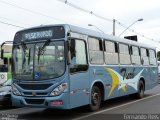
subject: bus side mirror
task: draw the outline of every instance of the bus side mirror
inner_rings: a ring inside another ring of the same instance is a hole
[[[71,59],[70,46],[69,41],[65,42],[67,43],[67,51],[68,49],[67,56],[67,64],[69,65],[71,63]]]
[[[4,57],[4,51],[5,50],[1,49],[1,59],[5,58]]]

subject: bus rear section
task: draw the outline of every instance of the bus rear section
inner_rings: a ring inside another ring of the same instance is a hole
[[[8,80],[10,80],[12,78],[11,73],[11,63],[12,49],[12,45],[7,45],[5,45],[9,43],[7,41],[1,44],[1,50],[0,65],[0,84],[2,84]],[[12,44],[12,42],[10,43]]]
[[[2,43],[1,46],[1,50],[0,65],[0,104],[4,106],[11,107],[11,82],[12,78],[11,71],[11,63],[12,49],[12,42],[10,41],[6,41]],[[7,45],[7,44],[11,44],[11,45]]]

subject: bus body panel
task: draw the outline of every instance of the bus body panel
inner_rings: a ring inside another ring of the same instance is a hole
[[[150,68],[148,67],[141,67],[135,66],[137,67],[131,66],[119,66],[119,65],[112,67],[114,66],[110,66],[105,65],[101,66],[90,66],[90,79],[91,89],[95,82],[100,82],[103,84],[104,88],[104,98],[105,100],[121,96],[129,95],[130,94],[137,93],[138,91],[138,84],[139,80],[143,78],[145,83],[145,90],[151,89],[157,85],[157,83],[156,79],[152,80],[151,81],[151,77],[154,77],[157,72],[156,69],[156,67],[154,72],[150,72]],[[113,70],[112,71],[112,73],[107,71],[107,69]],[[112,77],[113,73],[116,77]],[[115,73],[117,74],[114,74]]]
[[[17,82],[17,87],[19,91],[20,91],[22,95],[20,96],[14,95],[12,92],[12,105],[15,106],[21,107],[25,106],[34,107],[44,107],[64,109],[68,109],[70,108],[69,95],[69,84],[68,69],[67,69],[64,75],[58,78],[47,81],[48,82],[44,81],[28,82],[27,81]],[[67,83],[67,89],[59,95],[57,96],[50,96],[50,94],[53,90],[54,89],[62,83]],[[52,105],[52,101],[57,101],[55,100],[63,102],[59,105]],[[48,84],[50,85],[45,89],[43,86],[49,85]],[[28,86],[28,90],[27,88],[26,86]],[[29,101],[29,103],[26,102]],[[32,86],[33,84],[33,88]],[[30,86],[32,87],[29,87]],[[40,102],[42,103],[39,103]]]
[[[148,90],[153,88],[157,85],[158,79],[158,68],[153,66],[152,68],[152,66],[147,68],[146,69],[150,72],[148,73],[147,71],[145,75],[144,73],[144,78],[146,83],[145,86],[145,90]],[[148,76],[149,73],[150,75],[150,79],[147,79],[146,76]],[[146,78],[146,79],[145,80],[145,78]]]
[[[89,70],[85,71],[87,72],[81,72],[70,74],[70,107],[72,108],[80,106],[89,104],[89,97],[90,99],[89,94]]]
[[[80,39],[86,42],[87,46],[87,53],[88,61],[87,66],[88,64],[88,69],[89,70],[72,73],[70,73],[70,64],[66,64],[66,70],[62,77],[57,78],[55,78],[59,80],[54,80],[34,81],[30,82],[21,80],[22,81],[14,80],[13,78],[13,83],[18,84],[22,83],[25,84],[29,84],[33,85],[38,84],[45,84],[49,83],[53,84],[48,89],[44,90],[36,90],[22,89],[19,87],[17,87],[21,93],[27,92],[25,93],[29,92],[32,94],[29,96],[22,94],[22,96],[17,96],[12,93],[12,102],[14,106],[20,106],[39,107],[54,108],[65,109],[69,109],[81,106],[90,104],[91,102],[91,91],[93,86],[98,82],[102,83],[104,88],[104,100],[110,99],[135,93],[137,93],[138,89],[138,83],[140,79],[143,79],[145,83],[145,90],[151,89],[152,88],[157,85],[157,68],[155,64],[155,66],[131,65],[133,64],[125,65],[119,65],[121,64],[113,65],[108,65],[104,63],[99,65],[91,64],[89,59],[90,57],[88,47],[88,43],[86,39],[85,38],[90,35],[98,37],[103,39],[103,38],[108,39],[111,41],[117,42],[121,42],[127,44],[139,45],[135,42],[131,42],[120,38],[113,37],[103,34],[72,26],[66,25],[64,25],[65,31],[65,42],[70,40],[71,38],[70,33],[73,32],[77,33],[75,37],[73,38],[76,38],[79,34],[79,39]],[[68,85],[67,89],[61,94],[57,96],[49,96],[49,93],[55,88],[63,82],[66,82]],[[63,104],[57,105],[51,105],[52,101],[54,101],[55,100],[62,101]],[[43,100],[43,103],[39,104],[40,103],[34,104],[35,100]],[[33,99],[33,104],[28,104],[25,99],[31,99],[31,103]],[[38,92],[44,92],[48,93],[44,96],[45,95],[40,95],[38,96]],[[70,58],[68,51],[66,53],[67,58],[69,56]],[[143,48],[144,47],[146,46],[142,44]],[[35,91],[36,95],[33,95]],[[152,46],[151,49],[153,49]],[[104,58],[103,59],[105,62]]]
[[[94,66],[90,66],[90,84],[92,85],[90,89],[92,89],[92,88],[94,84],[92,84],[96,82],[100,81],[98,82],[104,81],[102,82],[104,87],[105,93],[105,99],[107,99],[107,96],[109,93],[110,88],[112,84],[112,79],[108,72],[107,72],[105,68],[107,66],[96,66],[92,65]],[[118,92],[115,90],[110,97],[111,98],[113,98],[119,96]],[[110,68],[115,70],[118,71],[119,71],[119,67],[112,67],[114,66],[110,67]]]
[[[2,63],[0,65],[0,84],[2,84],[8,80],[11,80],[12,77],[11,72],[11,59],[12,55],[11,51],[9,52],[4,52],[3,55],[3,59],[0,60]]]

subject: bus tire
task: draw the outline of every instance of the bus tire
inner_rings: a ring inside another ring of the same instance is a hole
[[[99,110],[99,109],[101,105],[102,96],[101,93],[100,88],[97,86],[93,86],[91,92],[91,105],[90,103],[89,108],[92,112],[93,111]]]
[[[136,93],[136,97],[139,99],[143,98],[144,96],[144,92],[145,88],[144,83],[142,80],[140,80],[138,86],[138,93]]]

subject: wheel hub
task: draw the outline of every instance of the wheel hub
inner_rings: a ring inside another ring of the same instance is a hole
[[[97,105],[99,101],[99,97],[98,93],[94,92],[92,95],[92,101],[94,105]]]

